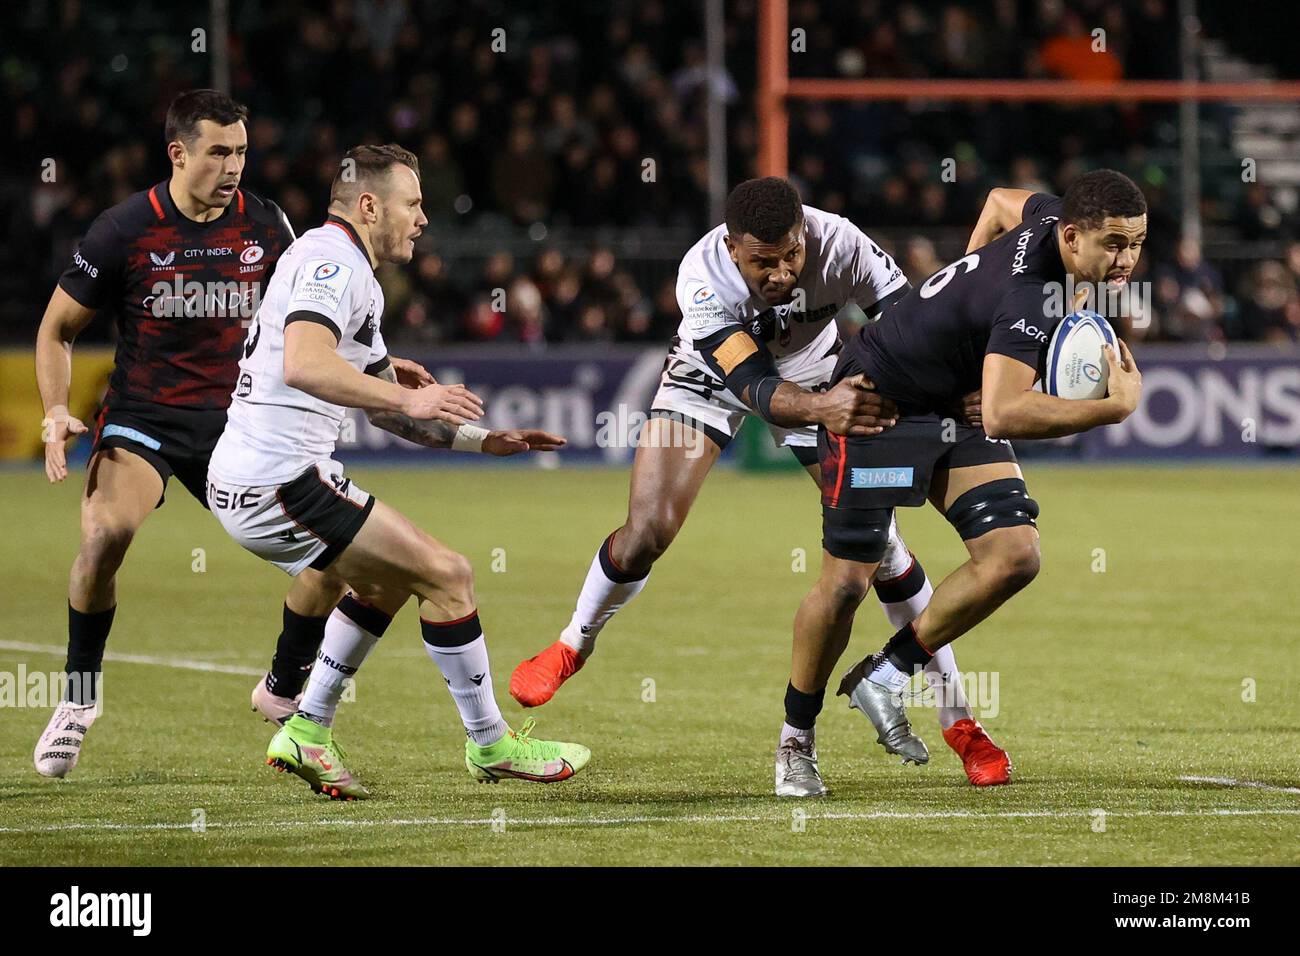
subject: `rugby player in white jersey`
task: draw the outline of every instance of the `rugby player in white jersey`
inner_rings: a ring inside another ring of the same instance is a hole
[[[469,562],[352,483],[333,456],[346,407],[364,409],[373,424],[425,446],[508,456],[533,449],[556,450],[565,440],[541,431],[488,431],[469,423],[482,417],[482,402],[462,385],[402,388],[389,361],[380,328],[384,297],[373,270],[381,262],[409,263],[424,224],[417,159],[399,146],[359,146],[348,152],[332,185],[329,221],[293,242],[275,270],[247,341],[226,426],[211,458],[208,475],[209,506],[230,535],[251,552],[295,576],[310,568],[350,590],[327,620],[321,648],[296,715],[283,724],[268,748],[267,763],[302,777],[314,790],[338,799],[364,798],[368,792],[345,766],[330,730],[346,679],[355,674],[398,610],[414,596],[419,603],[423,639],[458,708],[466,732],[465,763],[472,776],[486,783],[509,777],[544,783],[569,778],[586,766],[591,752],[581,745],[532,739],[530,719],[518,734],[508,728],[496,704]]]
[[[651,567],[673,541],[714,462],[751,413],[767,422],[777,445],[789,447],[820,487],[816,426],[842,434],[868,437],[893,424],[896,408],[880,399],[863,377],[828,386],[841,346],[835,317],[852,302],[872,321],[910,289],[906,278],[891,258],[849,220],[802,204],[797,190],[784,179],[769,177],[742,182],[727,198],[726,222],[707,233],[686,255],[679,269],[676,292],[683,318],[665,364],[662,380],[641,435],[633,466],[627,521],[604,540],[593,560],[570,621],[556,642],[515,669],[509,691],[524,707],[544,704],[589,658],[602,627],[645,587]],[[776,760],[776,794],[813,797],[827,792],[817,768],[814,726],[825,691],[804,692],[816,686],[813,650],[797,641]],[[1007,755],[991,741],[969,711],[953,656],[935,656],[925,674],[939,701],[938,715],[947,741],[961,757],[969,779],[976,785],[1007,782],[1011,766]],[[923,571],[892,527],[889,548],[874,582],[890,623],[901,627],[923,611],[932,589]],[[978,417],[977,392],[957,414]]]

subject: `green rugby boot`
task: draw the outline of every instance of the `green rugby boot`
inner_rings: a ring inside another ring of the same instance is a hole
[[[289,719],[273,738],[268,748],[266,762],[280,772],[289,771],[306,781],[315,793],[324,793],[332,799],[351,800],[368,798],[369,792],[342,763],[347,758],[328,728],[296,715]]]
[[[547,783],[568,779],[582,770],[589,762],[592,753],[587,747],[574,743],[539,740],[530,736],[536,720],[529,718],[519,732],[511,731],[488,747],[481,747],[468,739],[466,743],[466,767],[475,779],[484,783],[496,783],[505,778]]]

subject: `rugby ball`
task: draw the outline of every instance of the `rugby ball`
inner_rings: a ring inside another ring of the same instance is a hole
[[[1088,310],[1081,310],[1066,317],[1055,329],[1050,339],[1046,355],[1043,384],[1046,394],[1068,399],[1099,399],[1107,395],[1108,365],[1102,345],[1109,345],[1119,354],[1118,339],[1112,327],[1102,315]]]

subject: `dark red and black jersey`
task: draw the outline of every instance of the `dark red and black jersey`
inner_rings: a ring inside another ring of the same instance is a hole
[[[878,322],[868,324],[846,342],[836,375],[842,378],[864,371],[880,393],[896,401],[903,415],[934,414],[947,415],[952,404],[980,387],[986,354],[1002,354],[1037,369],[1056,325],[1062,320],[1061,297],[1066,275],[1055,232],[1063,206],[1060,197],[1036,192],[1025,203],[1022,222],[1005,234],[934,274],[887,310]]]
[[[273,203],[241,190],[220,217],[202,224],[179,213],[164,182],[132,196],[98,216],[81,242],[58,284],[83,306],[113,313],[118,331],[115,366],[109,385],[109,397],[182,408],[224,409],[229,406],[248,325],[276,263],[295,236],[281,210]]]

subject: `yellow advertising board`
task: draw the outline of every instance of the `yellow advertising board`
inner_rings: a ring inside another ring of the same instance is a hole
[[[41,426],[43,408],[35,378],[34,353],[33,349],[2,349],[0,353],[0,461],[40,460],[43,456]],[[73,351],[69,411],[93,429],[93,415],[107,385],[113,366],[113,348],[78,348]],[[76,441],[90,441],[87,434]]]

